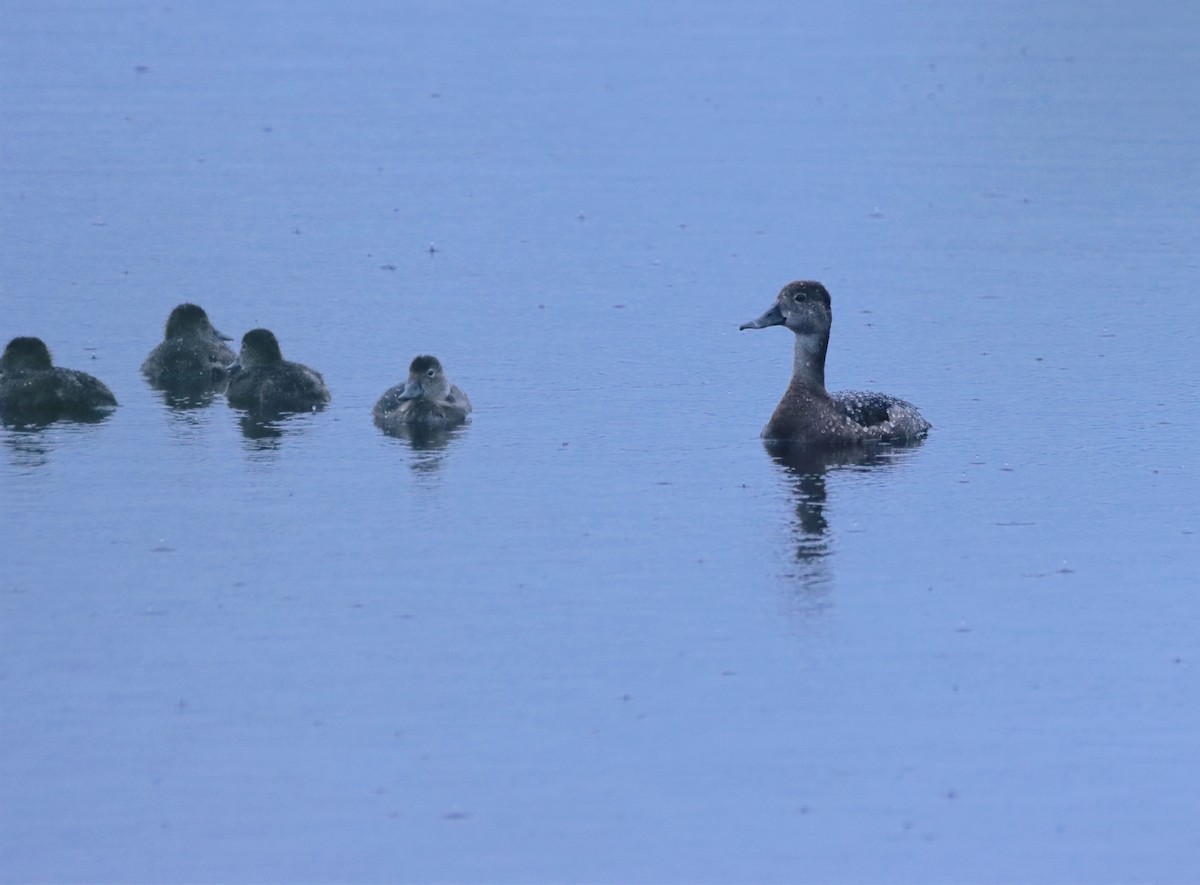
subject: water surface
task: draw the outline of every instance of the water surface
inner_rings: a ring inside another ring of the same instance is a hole
[[[817,4],[290,4],[9,3],[1,21],[0,336],[40,335],[60,363],[102,377],[122,406],[101,424],[0,429],[0,740],[0,868],[4,881],[1186,881],[1200,864],[1197,639],[1197,278],[1198,8],[1192,5],[863,3],[830,11]],[[936,427],[925,445],[850,463],[782,464],[756,438],[787,381],[791,343],[784,331],[736,332],[796,277],[821,278],[834,295],[830,387],[878,389],[914,400]],[[171,307],[193,299],[230,335],[267,325],[290,357],[322,371],[334,395],[329,409],[260,428],[223,402],[179,409],[137,374]],[[435,353],[477,407],[471,426],[431,449],[382,435],[369,408],[420,352]]]

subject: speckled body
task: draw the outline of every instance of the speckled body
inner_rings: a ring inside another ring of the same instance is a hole
[[[175,392],[193,392],[222,389],[228,380],[230,367],[237,357],[226,343],[227,339],[214,328],[203,309],[193,304],[182,304],[173,309],[167,322],[163,341],[151,351],[141,366],[141,371],[154,386]]]
[[[254,329],[243,337],[238,364],[233,367],[226,393],[227,400],[231,406],[262,414],[310,411],[320,408],[331,400],[330,393],[321,375],[307,366],[283,359],[277,340],[268,329]]]
[[[849,391],[832,394],[814,389],[806,384],[792,381],[761,434],[766,439],[791,442],[807,446],[830,447],[856,445],[873,441],[911,441],[924,436],[931,427],[910,403],[889,395],[870,392]]]
[[[406,428],[428,430],[450,429],[466,422],[472,410],[468,397],[455,385],[448,380],[440,363],[434,356],[422,355],[412,360],[407,381],[389,388],[375,404],[373,411],[374,422],[385,431],[394,431]]]
[[[755,329],[783,324],[795,334],[793,373],[788,387],[762,433],[765,439],[818,448],[836,448],[875,442],[904,442],[916,440],[926,435],[931,426],[910,403],[889,395],[871,392],[849,391],[830,395],[824,386],[824,370],[832,318],[829,294],[823,285],[814,281],[796,281],[785,286],[770,309],[759,318],[740,327]]]
[[[101,416],[117,405],[116,398],[105,384],[93,376],[81,371],[53,366],[49,351],[39,338],[19,337],[11,340],[0,358],[0,417],[8,423],[34,423],[47,422],[63,418],[85,420]]]

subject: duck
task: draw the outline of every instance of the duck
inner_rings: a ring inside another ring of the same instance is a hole
[[[84,420],[101,418],[117,405],[117,400],[109,388],[97,378],[83,371],[53,366],[50,350],[39,337],[20,336],[10,340],[0,358],[0,417],[11,423],[48,423],[61,418]]]
[[[405,428],[427,430],[446,430],[465,423],[472,411],[470,400],[457,386],[450,382],[439,360],[432,355],[417,355],[410,364],[407,382],[390,387],[379,399],[372,410],[375,423],[387,432]]]
[[[228,380],[229,368],[238,358],[226,343],[233,339],[216,331],[203,308],[191,303],[181,303],[170,312],[165,328],[164,340],[153,349],[141,365],[141,371],[155,387],[177,392],[195,392],[222,388]]]
[[[832,319],[830,294],[822,283],[810,280],[792,281],[784,286],[769,309],[758,318],[740,326],[739,330],[760,329],[781,325],[786,326],[795,335],[793,371],[790,384],[761,434],[765,440],[799,445],[804,447],[834,449],[876,442],[907,443],[923,439],[932,426],[910,402],[887,394],[858,391],[848,391],[831,394],[825,388],[825,364]]]
[[[280,414],[290,412],[315,411],[330,402],[331,395],[321,375],[307,366],[284,359],[276,336],[268,329],[258,328],[245,333],[241,341],[238,361],[229,368],[230,374],[226,397],[230,406],[258,414]]]

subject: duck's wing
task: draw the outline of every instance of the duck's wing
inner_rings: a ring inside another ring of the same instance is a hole
[[[396,411],[404,401],[401,396],[406,386],[403,382],[390,388],[382,394],[375,404],[372,413],[377,418]]]
[[[188,390],[208,389],[224,383],[228,379],[230,367],[238,357],[218,339],[211,339],[199,336],[183,336],[168,339],[153,349],[141,366],[141,372],[156,386],[169,389]]]
[[[925,435],[931,426],[911,403],[896,397],[875,392],[855,391],[845,391],[830,395],[831,399],[839,411],[852,421],[865,429],[869,436],[892,440],[915,439]]]
[[[472,412],[472,406],[469,399],[458,386],[452,384],[447,398],[447,402],[462,410],[464,416]]]
[[[105,408],[117,405],[116,398],[108,387],[97,378],[80,370],[68,369],[58,369],[59,377],[61,381],[59,394],[63,407],[68,409],[79,408]]]
[[[867,428],[884,424],[889,421],[889,408],[896,400],[891,396],[861,391],[842,391],[831,395],[831,399],[839,411],[856,423]]]
[[[305,380],[302,386],[306,388],[305,395],[315,401],[322,403],[328,403],[331,399],[331,394],[321,374],[308,366],[297,364],[302,369]]]

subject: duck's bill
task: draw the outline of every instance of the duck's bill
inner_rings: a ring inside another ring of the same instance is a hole
[[[424,393],[421,383],[413,380],[408,380],[403,390],[398,398],[401,402],[420,398]]]
[[[778,304],[775,304],[766,312],[755,320],[743,324],[739,326],[739,330],[754,329],[761,329],[777,325],[781,325],[785,323],[785,318]]]
[[[222,340],[226,341],[230,341],[234,340],[232,336],[227,335],[214,328],[213,330],[217,337]]]

